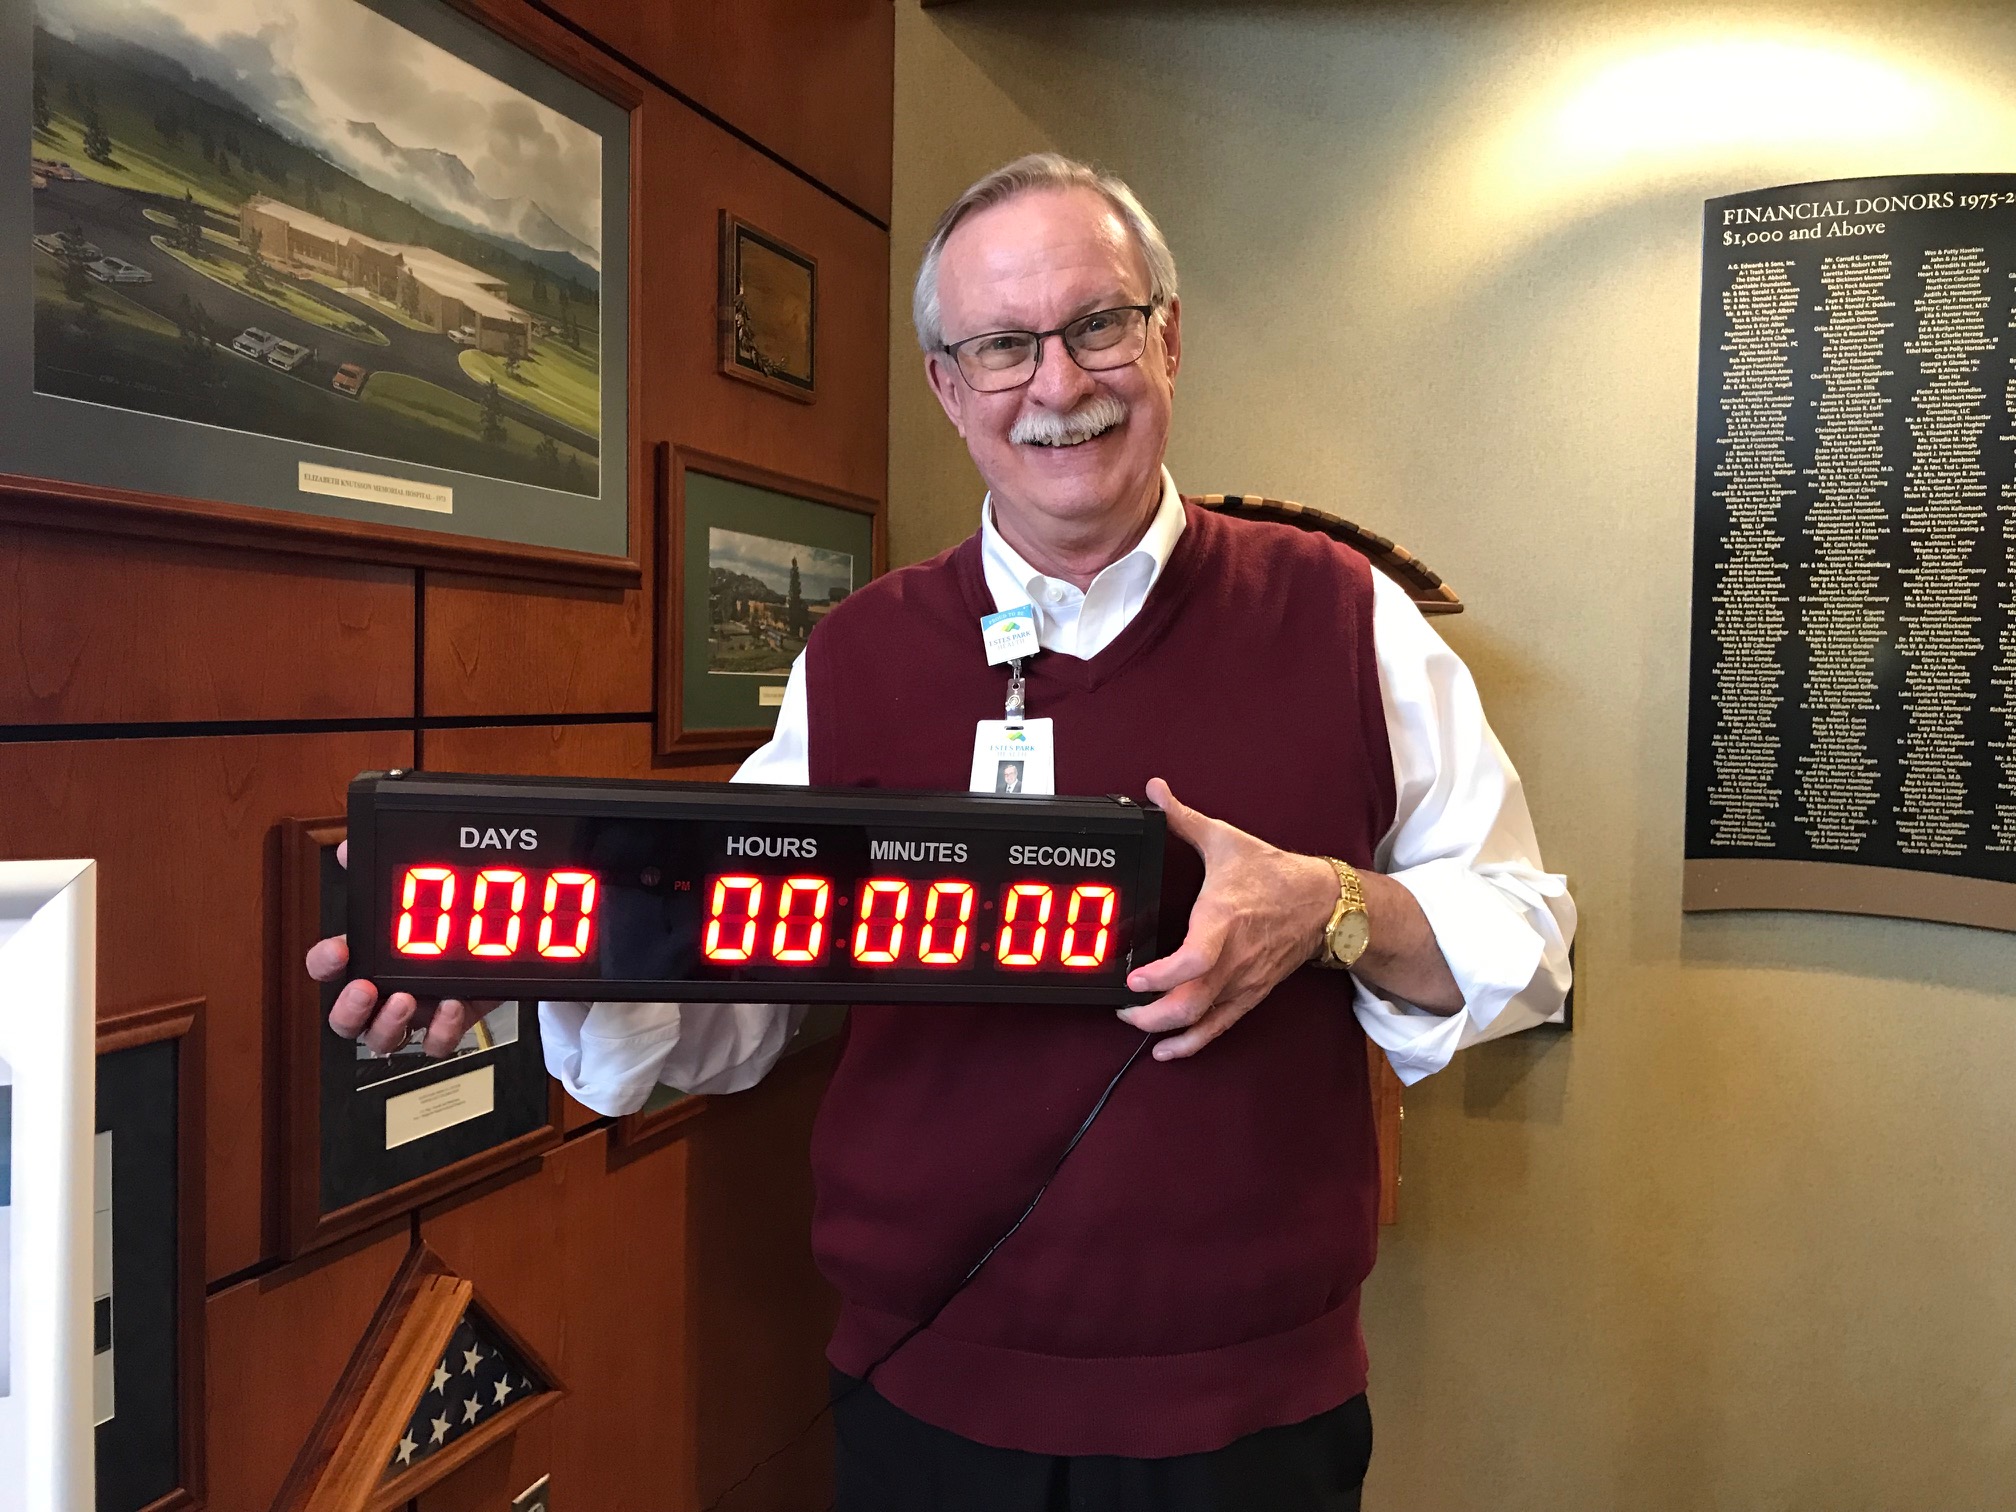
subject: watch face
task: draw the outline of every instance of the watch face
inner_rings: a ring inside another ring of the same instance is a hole
[[[1339,919],[1330,939],[1331,952],[1338,961],[1348,965],[1355,962],[1369,945],[1369,927],[1367,915],[1362,911],[1351,911]]]

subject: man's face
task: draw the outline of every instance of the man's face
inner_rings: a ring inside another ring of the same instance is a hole
[[[1161,323],[1152,323],[1141,359],[1125,367],[1087,373],[1072,360],[1057,336],[1045,340],[1038,370],[1026,385],[1002,393],[976,393],[942,352],[927,357],[927,372],[938,399],[965,441],[1000,515],[1034,534],[1048,524],[1070,528],[1143,511],[1159,488],[1159,471],[1166,449],[1180,349],[1178,310],[1172,305]],[[942,249],[938,277],[942,331],[948,343],[999,330],[1051,330],[1092,311],[1148,302],[1148,273],[1120,215],[1091,189],[1031,192],[974,214],[960,224]],[[1078,413],[1105,400],[1118,422],[1075,445],[1048,445],[1016,437],[1018,424]]]

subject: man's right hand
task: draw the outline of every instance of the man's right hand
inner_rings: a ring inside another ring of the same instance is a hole
[[[425,1003],[406,991],[394,993],[382,1000],[374,984],[360,979],[347,982],[340,990],[328,1016],[331,1028],[345,1039],[361,1039],[368,1048],[386,1056],[406,1043],[415,1027],[425,1025],[423,1047],[425,1054],[442,1059],[451,1054],[470,1027],[497,1003],[471,1004],[454,998]],[[306,964],[310,976],[322,983],[342,981],[349,962],[347,936],[338,935],[318,941],[307,953]],[[347,841],[338,845],[337,860],[347,868]]]

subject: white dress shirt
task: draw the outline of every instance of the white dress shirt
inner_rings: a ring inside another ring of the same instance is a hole
[[[1419,901],[1465,1002],[1453,1015],[1436,1015],[1356,983],[1355,1010],[1366,1033],[1385,1050],[1400,1080],[1410,1084],[1445,1066],[1458,1049],[1541,1023],[1559,1010],[1569,983],[1568,950],[1576,915],[1563,878],[1544,871],[1519,777],[1487,723],[1472,677],[1399,585],[1374,570],[1373,637],[1395,779],[1396,819],[1375,852],[1374,867],[1405,886]],[[803,1008],[738,1004],[542,1003],[547,1065],[577,1099],[603,1113],[632,1112],[660,1081],[693,1092],[741,1091],[768,1073],[803,1017]],[[1117,637],[1140,611],[1186,526],[1180,495],[1165,468],[1161,504],[1141,542],[1083,589],[1037,572],[1002,538],[984,501],[980,537],[986,582],[998,609],[1034,605],[1041,647],[1048,653],[1091,658]],[[743,763],[734,780],[809,786],[806,674],[802,653],[791,670],[773,739]]]

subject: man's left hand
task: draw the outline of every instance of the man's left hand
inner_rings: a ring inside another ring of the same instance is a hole
[[[1175,1032],[1155,1045],[1153,1053],[1160,1061],[1190,1056],[1224,1032],[1312,956],[1339,894],[1336,870],[1321,858],[1284,851],[1181,803],[1161,778],[1147,784],[1147,797],[1166,813],[1169,832],[1192,846],[1204,861],[1205,883],[1191,911],[1187,935],[1176,951],[1129,974],[1128,987],[1137,992],[1162,992],[1155,1001],[1119,1012],[1120,1019],[1144,1031]]]

